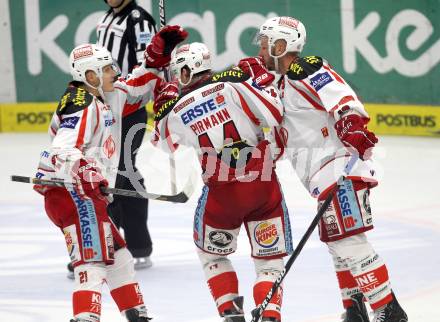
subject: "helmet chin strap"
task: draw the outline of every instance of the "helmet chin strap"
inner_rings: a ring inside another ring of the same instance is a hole
[[[277,56],[276,58],[274,58],[275,71],[278,73],[279,73],[279,60]]]
[[[100,94],[100,95],[102,98],[105,104],[106,102],[106,98],[103,90],[101,84],[97,89]]]
[[[98,71],[97,72],[99,81],[99,85],[97,86],[95,86],[91,85],[85,78],[84,82],[90,87],[97,90],[101,97],[104,101],[105,103],[105,95],[102,87],[103,85],[103,78],[102,71],[100,70]]]
[[[279,72],[279,58],[280,58],[287,54],[287,45],[283,52],[279,55],[276,55],[272,54],[272,49],[273,49],[275,45],[274,42],[271,46],[269,53],[270,57],[272,57],[274,60],[275,70],[278,74]]]

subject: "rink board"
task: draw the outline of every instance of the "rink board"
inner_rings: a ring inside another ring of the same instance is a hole
[[[22,103],[0,104],[0,132],[47,132],[52,116],[58,104],[57,102],[38,102],[33,103]],[[148,115],[152,115],[152,103],[147,104]],[[149,124],[152,125],[152,117],[149,117]]]
[[[440,137],[440,106],[416,106],[404,105],[382,104],[365,104],[367,110],[370,116],[370,120],[368,127],[370,130],[378,134],[393,135],[404,135],[427,136],[431,136]]]
[[[368,126],[370,130],[380,135],[407,135],[440,137],[440,106],[404,105],[382,104],[365,104],[367,110],[370,115],[371,120]],[[43,103],[30,103],[0,104],[0,132],[46,132],[48,128],[51,117],[58,104],[54,102]],[[152,116],[150,103],[147,108]],[[153,119],[149,116],[149,125]]]

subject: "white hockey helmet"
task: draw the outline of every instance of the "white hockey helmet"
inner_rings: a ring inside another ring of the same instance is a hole
[[[94,71],[100,80],[100,85],[97,87],[101,88],[102,86],[103,67],[110,65],[114,66],[113,60],[109,51],[102,47],[92,44],[84,44],[74,48],[71,53],[69,58],[70,70],[73,80],[80,81],[85,83],[91,87],[96,88],[88,83],[86,79],[86,71]]]
[[[209,50],[205,44],[197,42],[194,42],[190,44],[185,44],[177,48],[173,51],[170,66],[172,72],[177,78],[182,85],[187,85],[195,74],[211,69],[211,56]],[[190,79],[185,83],[181,83],[181,69],[186,66],[190,69]]]
[[[288,52],[301,52],[306,42],[306,29],[302,22],[293,17],[283,16],[281,17],[276,17],[268,19],[260,28],[258,34],[257,41],[260,42],[262,37],[267,37],[269,47],[272,48],[277,40],[282,39],[286,41],[286,51],[277,56],[273,56],[270,49],[269,53],[273,57],[280,57],[284,55]]]

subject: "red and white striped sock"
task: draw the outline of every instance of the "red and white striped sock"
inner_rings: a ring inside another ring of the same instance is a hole
[[[238,296],[238,279],[235,271],[231,271],[227,272],[224,272],[210,278],[207,282],[210,289],[212,295],[216,303],[219,313],[222,314],[225,310],[232,309],[234,306],[232,300]]]
[[[344,308],[347,308],[353,305],[353,303],[350,297],[361,292],[356,282],[356,281],[352,275],[349,270],[344,270],[342,271],[336,271],[339,286],[341,293],[343,305]]]
[[[281,321],[281,310],[283,290],[281,285],[277,290],[277,291],[273,296],[266,309],[263,314],[263,317],[271,317]],[[273,281],[260,281],[255,284],[253,288],[253,293],[254,299],[256,306],[260,305],[263,301],[271,289],[273,285]]]
[[[73,304],[73,311],[74,317],[81,317],[85,318],[99,322],[101,313],[101,293],[93,291],[85,290],[74,291],[72,300]]]
[[[383,264],[382,260],[378,259],[375,263],[379,262],[382,264],[379,266],[375,265],[368,270],[364,269],[361,274],[354,277],[361,291],[364,295],[373,310],[375,310],[384,305],[388,303],[392,300],[391,288],[387,269],[385,264]]]
[[[144,304],[143,300],[143,296],[140,290],[138,283],[131,283],[111,290],[111,295],[118,307],[121,312],[131,308],[133,308]]]

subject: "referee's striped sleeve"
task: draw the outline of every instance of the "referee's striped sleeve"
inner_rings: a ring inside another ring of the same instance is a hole
[[[136,39],[136,54],[138,62],[143,62],[143,54],[147,46],[150,42],[156,31],[155,26],[151,24],[149,20],[143,19],[137,22],[134,26],[135,33]]]

